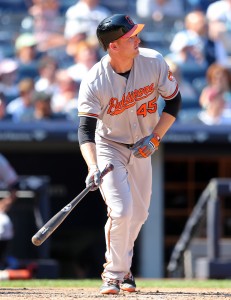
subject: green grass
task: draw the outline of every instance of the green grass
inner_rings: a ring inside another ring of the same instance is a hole
[[[194,279],[196,280],[174,279],[158,279],[160,280],[152,279],[137,279],[136,281],[138,287],[149,288],[158,288],[156,289],[165,288],[231,288],[231,280],[200,280]],[[62,287],[82,287],[80,288],[87,287],[93,287],[98,288],[101,284],[101,280],[82,280],[78,279],[74,280],[73,279],[69,280],[48,280],[44,279],[40,280],[35,279],[31,280],[21,280],[1,281],[0,284],[1,287],[19,287],[26,288],[49,287],[55,287],[53,288]]]

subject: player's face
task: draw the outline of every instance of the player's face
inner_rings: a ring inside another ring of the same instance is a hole
[[[129,38],[122,38],[118,39],[118,41],[119,49],[120,53],[125,53],[130,56],[136,56],[139,52],[139,45],[141,41],[137,34],[136,35]]]

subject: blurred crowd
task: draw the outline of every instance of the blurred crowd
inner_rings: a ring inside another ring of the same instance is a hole
[[[138,22],[146,23],[146,27],[140,36],[143,47],[149,47],[161,52],[169,65],[171,71],[178,80],[183,100],[182,108],[177,122],[197,122],[209,125],[222,124],[231,124],[231,0],[125,0],[121,1],[79,0],[10,0],[1,0],[0,8],[0,119],[15,122],[27,122],[45,120],[68,120],[75,123],[78,119],[77,112],[78,93],[81,80],[92,66],[105,54],[99,46],[95,33],[97,25],[101,20],[114,13],[127,13]],[[164,107],[160,97],[159,102],[159,112]]]

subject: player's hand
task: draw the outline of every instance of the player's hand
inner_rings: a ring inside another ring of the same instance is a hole
[[[99,185],[102,183],[101,174],[100,170],[99,170],[97,165],[92,165],[89,169],[89,171],[87,177],[85,181],[86,185],[87,186],[91,185],[91,191],[98,189]]]
[[[137,142],[130,148],[132,151],[134,156],[138,158],[146,158],[153,154],[158,148],[160,142],[160,138],[157,134],[153,133],[152,134],[143,138]]]

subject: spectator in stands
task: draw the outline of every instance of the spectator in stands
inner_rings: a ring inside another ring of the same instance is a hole
[[[73,57],[75,63],[68,68],[68,73],[73,80],[79,83],[82,79],[90,69],[96,63],[98,59],[96,46],[95,46],[90,43],[86,41],[82,41],[76,45],[75,53],[73,53]]]
[[[17,84],[17,76],[18,64],[16,60],[11,58],[4,58],[0,63],[0,92],[3,92],[5,96],[7,102],[8,102],[15,98],[19,95],[19,92]]]
[[[169,55],[175,62],[183,67],[186,64],[190,64],[190,67],[206,69],[207,67],[217,59],[216,55],[214,42],[210,38],[208,34],[208,28],[205,13],[201,11],[197,10],[189,12],[186,16],[184,20],[185,28],[181,31],[177,32],[173,38],[170,48],[171,53]]]
[[[8,191],[8,195],[0,200],[0,269],[5,269],[7,266],[6,258],[6,254],[7,248],[10,242],[14,238],[13,224],[8,214],[8,212],[16,200],[17,199],[16,195],[16,191],[18,190],[19,183],[19,179],[18,175],[7,159],[4,155],[0,153],[0,188]]]
[[[55,92],[52,96],[51,103],[52,111],[55,113],[63,113],[65,114],[67,119],[74,120],[76,120],[77,116],[77,103],[79,88],[79,84],[72,79],[68,73],[69,72],[65,69],[61,69],[57,71],[56,76],[56,81],[58,86],[56,91]]]
[[[105,7],[104,6],[99,4],[99,0],[80,0],[76,2],[76,4],[68,8],[68,9],[65,16],[66,17],[64,33],[66,37],[68,37],[72,34],[74,25],[75,26],[83,26],[88,29],[87,30],[87,37],[97,44],[98,43],[96,39],[96,29],[98,25],[102,20],[110,15],[110,11]]]
[[[38,64],[38,69],[39,75],[35,81],[35,90],[39,92],[45,92],[51,94],[53,94],[57,86],[56,81],[55,83],[56,72],[58,68],[58,64],[57,60],[53,57],[49,56],[43,56],[40,60]]]
[[[88,40],[88,34],[87,36],[88,29],[86,25],[84,24],[79,24],[74,22],[73,24],[66,34],[65,38],[66,38],[66,54],[72,57],[75,53],[76,51],[76,47],[77,47],[79,42],[86,41]]]
[[[202,12],[206,12],[207,9],[210,4],[218,0],[186,0],[185,7],[186,5],[186,10],[187,12],[198,9],[204,11]]]
[[[211,87],[214,87],[222,93],[224,97],[225,101],[225,107],[231,109],[231,71],[227,68],[217,63],[213,63],[207,70],[206,74],[207,84],[204,88],[201,94],[201,99],[203,99],[206,90]]]
[[[19,35],[15,42],[15,46],[16,56],[19,66],[18,70],[19,80],[24,79],[22,78],[30,77],[34,79],[38,76],[38,60],[40,56],[40,54],[36,47],[37,47],[37,42],[34,35],[29,33],[24,33],[20,35]]]
[[[198,42],[197,38],[191,37],[186,34],[187,35],[182,35],[177,37],[177,41],[175,38],[174,40],[174,44],[172,44],[170,48],[170,52],[166,55],[166,58],[170,59],[176,63],[183,70],[190,70],[191,74],[196,69],[201,69],[204,73],[208,65],[207,64],[202,53],[198,47]]]
[[[211,36],[217,43],[217,50],[219,54],[219,58],[218,62],[226,66],[231,66],[231,45],[230,41],[231,37],[231,0],[221,0],[210,4],[207,9],[206,14],[209,24],[209,31]]]
[[[63,46],[65,42],[65,39],[63,33],[63,24],[61,16],[59,10],[59,0],[32,0],[32,4],[28,10],[28,16],[25,17],[21,23],[22,29],[33,33],[36,39],[37,43],[37,47],[39,51],[44,52],[48,51],[48,49]]]
[[[34,92],[34,83],[33,79],[29,78],[24,78],[26,79],[22,79],[19,83],[19,88],[20,96],[9,103],[6,108],[7,113],[8,113],[12,116],[12,120],[16,122],[26,121],[27,122],[33,120],[34,107],[32,99],[32,96]]]
[[[34,112],[34,120],[38,121],[47,120],[65,120],[66,115],[62,113],[56,113],[52,112],[51,103],[51,94],[48,94],[44,92],[36,92],[33,94]]]
[[[215,87],[208,87],[207,89],[203,91],[202,96],[199,101],[200,101],[200,105],[202,106],[203,110],[198,113],[198,119],[203,123],[207,125],[218,125],[227,124],[231,125],[231,110],[229,109],[225,109],[225,103],[224,94],[219,90]]]
[[[19,62],[23,64],[27,64],[34,60],[36,57],[36,51],[37,41],[34,35],[30,33],[24,33],[20,35],[19,35],[16,40],[15,43],[15,48],[17,56]]]
[[[151,19],[157,22],[161,21],[163,18],[180,19],[184,17],[184,8],[183,1],[177,0],[136,0],[136,13],[138,17]]]
[[[5,101],[5,97],[3,93],[1,91],[0,94],[0,121],[4,119],[6,114],[6,108],[5,110],[6,106]]]
[[[12,117],[8,114],[7,115],[6,108],[6,101],[5,96],[1,91],[0,94],[0,121],[4,120],[8,120]]]

